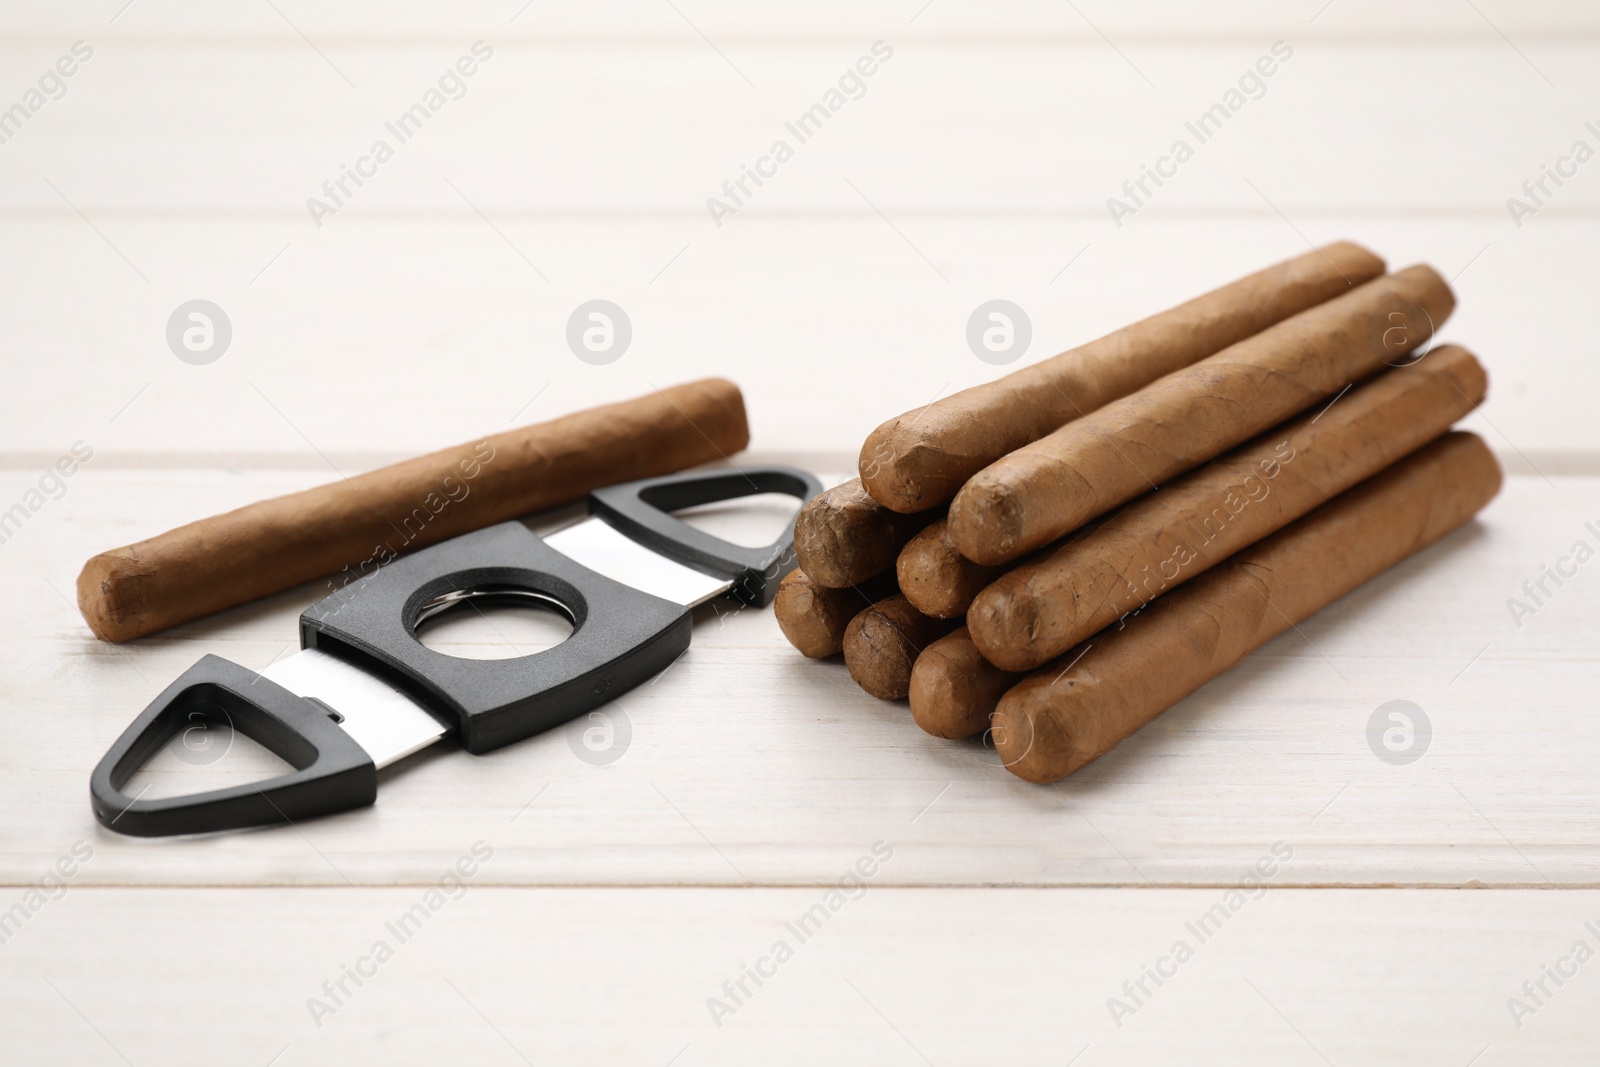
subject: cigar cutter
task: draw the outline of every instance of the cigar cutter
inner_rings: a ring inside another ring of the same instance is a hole
[[[300,651],[257,672],[207,654],[156,697],[108,750],[91,775],[91,801],[97,820],[118,832],[139,836],[186,834],[297,820],[373,804],[380,770],[453,733],[468,752],[479,755],[560,725],[628,691],[668,667],[690,645],[692,608],[723,595],[757,607],[770,604],[780,580],[795,564],[792,527],[770,546],[746,548],[693,528],[670,511],[772,491],[807,500],[822,490],[816,476],[793,468],[766,466],[742,470],[681,473],[604,488],[588,495],[588,518],[542,538],[516,520],[476,531],[396,559],[312,605],[299,618]],[[232,727],[277,755],[294,769],[269,780],[181,796],[146,799],[123,792],[132,775],[160,748],[196,725]],[[565,616],[574,629],[563,643],[528,656],[496,660],[461,659],[426,648],[417,638],[417,626],[454,607],[530,600]]]

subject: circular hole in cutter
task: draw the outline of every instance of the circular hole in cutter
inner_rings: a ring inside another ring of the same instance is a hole
[[[576,617],[564,603],[546,594],[511,586],[488,586],[442,593],[421,608],[415,626],[417,640],[432,651],[458,658],[484,660],[518,658],[533,655],[559,645],[572,635]]]

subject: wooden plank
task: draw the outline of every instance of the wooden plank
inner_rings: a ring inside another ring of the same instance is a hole
[[[39,1064],[128,1063],[305,1065],[380,1062],[530,1062],[952,1064],[1079,1064],[1586,1063],[1600,1037],[1592,961],[1575,967],[1570,952],[1580,940],[1594,953],[1600,893],[1269,891],[1228,914],[1223,890],[891,890],[872,879],[828,913],[827,890],[504,890],[466,883],[400,941],[388,927],[427,897],[420,886],[382,890],[73,890],[46,905],[5,945],[0,990],[0,1044],[13,1062]],[[1506,1003],[1541,978],[1548,996],[1518,1025]],[[321,987],[359,965],[367,976],[336,1003]],[[1134,1003],[1122,983],[1143,979],[1148,996],[1114,1023],[1108,1000]],[[708,1000],[733,1005],[722,983],[743,979],[748,996],[714,1022]],[[1203,943],[1189,928],[1214,906],[1228,915]],[[802,942],[789,927],[816,906],[829,916]],[[1568,971],[1560,986],[1541,975],[1541,964]],[[1179,940],[1194,951],[1181,966],[1169,954]],[[759,966],[769,975],[758,988],[741,971]],[[502,860],[497,838],[493,857],[479,869],[485,879]],[[1158,988],[1143,968],[1159,965],[1169,976]],[[859,841],[845,863],[869,853],[873,841]],[[393,951],[381,964],[371,954],[380,940]],[[312,1021],[312,997],[334,1009]],[[772,949],[781,940],[793,950],[779,965]],[[878,877],[887,877],[902,857],[898,846]]]
[[[845,86],[820,129],[791,130],[878,39],[753,41],[735,46],[737,71],[697,38],[675,43],[482,39],[494,55],[439,99],[420,130],[389,130],[481,36],[475,32],[339,50],[338,69],[296,37],[279,47],[181,38],[106,44],[5,142],[0,208],[110,221],[120,213],[167,216],[236,211],[273,215],[317,235],[308,199],[324,203],[323,229],[356,216],[416,211],[490,215],[532,210],[546,217],[675,214],[715,229],[707,201],[714,196],[746,218],[807,211],[899,218],[909,212],[1066,213],[1113,227],[1106,203],[1114,195],[1145,213],[1302,213],[1338,210],[1511,219],[1505,202],[1583,138],[1593,151],[1600,136],[1589,130],[1600,40],[1578,34],[1516,48],[1497,35],[1419,45],[1413,39],[1350,40],[1266,27],[1257,35],[1206,43],[1163,39],[1113,48],[1100,38],[912,41],[890,33],[873,76]],[[20,74],[3,99],[19,98],[72,42],[70,37],[7,46],[0,61]],[[1551,213],[1600,210],[1600,187],[1582,169],[1543,191]],[[1272,77],[1247,85],[1217,130],[1189,129],[1282,39]],[[1182,140],[1195,155],[1138,195],[1123,190]],[[730,194],[722,187],[759,163],[769,180]],[[322,187],[360,164],[366,179],[329,192]],[[781,139],[793,158],[761,164]],[[362,164],[381,139],[393,157]]]
[[[146,285],[83,221],[0,221],[0,239],[27,253],[0,260],[0,285],[17,311],[0,343],[15,386],[0,396],[0,450],[50,459],[81,437],[101,454],[297,452],[319,465],[318,453],[408,455],[698,376],[729,375],[744,388],[757,449],[853,455],[868,432],[887,417],[1001,373],[968,350],[965,323],[980,302],[1004,295],[1031,316],[1035,341],[1015,367],[1100,335],[1307,247],[1293,228],[1273,219],[1137,220],[1121,232],[1066,220],[899,220],[908,244],[879,219],[741,220],[719,232],[706,223],[512,220],[494,230],[478,219],[386,222],[350,218],[310,239],[266,221],[109,223],[103,231],[152,280]],[[1510,455],[1600,451],[1600,431],[1586,398],[1600,391],[1600,310],[1590,296],[1600,285],[1597,224],[1538,219],[1519,232],[1503,219],[1476,223],[1345,215],[1300,226],[1313,241],[1357,237],[1402,265],[1426,259],[1455,280],[1461,306],[1443,336],[1472,346],[1491,371],[1491,397],[1478,424],[1496,448]],[[600,294],[624,307],[634,326],[632,348],[617,363],[596,368],[567,350],[565,326],[577,305]],[[233,323],[232,347],[209,367],[184,364],[166,347],[165,324],[179,305],[200,295],[220,305]],[[548,273],[548,285],[501,239],[503,234]]]
[[[377,807],[292,828],[170,842],[130,841],[94,828],[84,790],[91,765],[143,705],[204,652],[257,668],[294,649],[296,614],[323,592],[311,586],[123,647],[92,639],[69,602],[78,566],[93,552],[258,497],[326,480],[323,471],[95,470],[92,463],[1,548],[0,586],[11,609],[0,618],[0,682],[10,714],[0,777],[0,882],[18,882],[79,838],[98,848],[86,884],[389,884],[425,878],[467,840],[491,834],[501,850],[494,879],[511,884],[809,884],[851,861],[862,840],[893,834],[900,854],[890,878],[894,885],[1222,884],[1270,840],[1290,840],[1298,850],[1282,881],[1294,884],[1600,884],[1600,785],[1590,771],[1600,751],[1591,695],[1600,599],[1583,567],[1530,615],[1514,619],[1506,603],[1582,540],[1597,546],[1596,478],[1513,478],[1480,522],[1389,573],[1275,642],[1058,789],[1014,780],[982,745],[946,743],[921,734],[902,705],[881,703],[859,692],[837,662],[806,662],[783,643],[769,612],[699,609],[694,646],[668,673],[613,705],[629,719],[629,747],[606,767],[579,759],[569,727],[475,759],[443,746],[386,772]],[[1380,705],[1399,698],[1421,705],[1434,726],[1430,749],[1409,767],[1386,764],[1369,749],[1367,722]],[[0,473],[1,501],[21,498],[29,474]]]
[[[1476,0],[1481,15],[1448,0],[1417,0],[1399,7],[1376,0],[1302,0],[1284,5],[1251,0],[1221,0],[1198,7],[1175,0],[1161,0],[1132,7],[1109,0],[1084,0],[1067,8],[1044,0],[1009,0],[981,5],[907,3],[888,0],[822,0],[799,7],[741,5],[730,0],[692,0],[667,7],[642,0],[618,0],[598,5],[569,0],[528,5],[522,0],[471,0],[445,8],[423,2],[366,0],[330,7],[289,0],[262,10],[196,8],[175,0],[142,0],[130,10],[125,0],[96,0],[66,10],[45,0],[20,0],[7,5],[0,23],[12,35],[62,34],[94,29],[110,40],[138,40],[173,34],[269,41],[311,50],[297,30],[325,46],[422,37],[477,29],[528,38],[558,35],[617,40],[648,39],[706,46],[698,30],[718,40],[838,37],[897,30],[921,37],[992,35],[1012,37],[1048,35],[1100,41],[1097,30],[1113,37],[1207,40],[1263,30],[1314,27],[1319,33],[1438,39],[1456,36],[1495,38],[1495,28],[1534,40],[1596,29],[1595,10],[1580,0]]]

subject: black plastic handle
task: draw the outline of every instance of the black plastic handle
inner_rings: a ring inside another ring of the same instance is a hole
[[[614,581],[583,566],[547,545],[519,522],[512,521],[467,534],[402,557],[307,609],[300,618],[302,647],[328,650],[396,684],[459,725],[459,740],[470,753],[481,754],[566,722],[648,680],[689,647],[692,619],[687,608]],[[425,610],[442,596],[486,589],[526,592],[561,604],[573,624],[573,633],[563,643],[529,656],[495,660],[461,659],[430,649],[418,640],[415,632]]]
[[[794,467],[770,465],[730,470],[693,471],[640,480],[595,490],[589,494],[589,511],[642,544],[699,571],[734,581],[729,594],[755,607],[770,604],[783,577],[796,565],[792,524],[770,545],[753,548],[740,546],[701,531],[668,513],[674,510],[764,493],[784,493],[805,501],[823,491],[816,475]]]
[[[135,836],[160,836],[214,831],[285,822],[373,804],[377,789],[376,767],[365,751],[329,718],[326,707],[295,695],[256,673],[215,655],[206,655],[162,692],[121,735],[95,767],[90,784],[92,806],[98,822],[115,831]],[[147,800],[122,792],[129,778],[160,748],[195,721],[195,715],[212,724],[224,718],[235,728],[293,766],[295,771],[261,782],[175,797]]]

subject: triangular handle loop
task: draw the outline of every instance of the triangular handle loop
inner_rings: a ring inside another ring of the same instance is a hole
[[[733,581],[731,595],[746,603],[763,607],[771,602],[783,577],[796,565],[792,524],[770,545],[752,548],[737,545],[697,529],[668,513],[674,510],[764,493],[784,493],[805,501],[823,491],[819,479],[809,472],[786,466],[769,465],[729,470],[692,471],[636,481],[595,490],[589,494],[589,511],[635,540],[698,571]]]
[[[377,771],[369,755],[329,717],[326,707],[289,692],[261,675],[215,655],[205,655],[161,693],[123,733],[102,758],[91,776],[91,802],[98,822],[118,832],[136,836],[160,836],[214,831],[293,821],[371,804],[376,799]],[[122,788],[149,758],[181,731],[192,726],[197,715],[212,723],[224,721],[293,766],[293,771],[264,781],[181,796],[150,799],[126,796]]]

